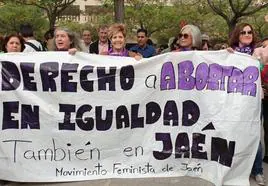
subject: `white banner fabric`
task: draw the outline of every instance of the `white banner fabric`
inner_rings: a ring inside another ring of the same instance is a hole
[[[238,54],[231,54],[225,51],[214,51],[210,52],[196,51],[192,52],[169,53],[138,61],[132,58],[93,55],[79,52],[73,56],[65,52],[48,52],[9,54],[0,54],[1,68],[0,90],[1,105],[0,120],[1,124],[0,149],[0,179],[21,182],[53,182],[115,178],[177,177],[182,176],[200,177],[217,185],[249,185],[249,177],[260,139],[260,125],[261,91],[258,62],[249,56]]]

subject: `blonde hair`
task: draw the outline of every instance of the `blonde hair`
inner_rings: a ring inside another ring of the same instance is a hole
[[[109,39],[111,39],[113,35],[119,32],[121,32],[125,38],[126,36],[126,32],[125,25],[123,24],[116,23],[114,24],[113,24],[109,27],[108,34]]]
[[[190,32],[192,36],[192,48],[195,49],[201,49],[202,47],[201,31],[200,30],[197,26],[193,25],[186,25],[181,29],[180,33],[181,33],[185,30],[190,31]]]

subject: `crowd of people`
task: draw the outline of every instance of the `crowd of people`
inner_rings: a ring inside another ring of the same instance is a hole
[[[45,43],[35,40],[33,28],[30,24],[21,25],[19,33],[9,35],[3,38],[2,43],[2,52],[6,53],[13,52],[27,52],[50,51],[69,51],[70,54],[74,55],[77,51],[81,51],[99,55],[124,56],[132,57],[138,60],[169,52],[179,52],[195,50],[217,50],[226,49],[229,53],[239,52],[248,54],[253,56],[260,61],[260,68],[263,86],[264,95],[263,98],[263,115],[265,151],[264,155],[264,159],[262,159],[262,146],[260,143],[252,169],[252,174],[259,185],[265,185],[263,174],[262,162],[268,163],[268,65],[264,65],[268,63],[268,37],[264,38],[258,40],[253,28],[250,24],[244,23],[237,25],[230,37],[229,44],[223,43],[217,44],[212,47],[210,43],[209,36],[205,34],[202,35],[200,30],[197,26],[191,25],[184,25],[176,36],[169,39],[168,47],[160,46],[159,48],[155,48],[150,41],[147,30],[142,28],[137,30],[137,44],[130,46],[126,43],[126,32],[125,25],[116,23],[108,27],[107,25],[103,25],[98,28],[98,40],[92,42],[91,34],[90,30],[84,30],[81,35],[81,38],[74,32],[67,28],[57,28],[54,30],[50,30],[45,33]]]
[[[227,49],[228,45],[236,51],[242,52],[237,45],[238,39],[241,33],[233,31],[233,33],[230,37],[229,42],[223,43],[217,43],[212,46],[210,42],[210,37],[206,34],[201,34],[200,30],[197,26],[191,25],[185,25],[175,37],[170,37],[168,44],[158,46],[152,43],[152,39],[149,39],[147,30],[142,28],[137,30],[137,45],[130,44],[126,42],[126,30],[124,25],[115,23],[109,27],[106,25],[101,25],[98,29],[98,39],[93,42],[90,30],[83,30],[80,38],[79,35],[67,28],[59,28],[47,31],[44,36],[44,41],[35,40],[33,28],[30,24],[21,24],[19,33],[11,34],[4,37],[0,37],[1,44],[0,51],[4,52],[24,52],[47,51],[60,51],[75,48],[79,51],[103,55],[116,54],[112,52],[117,44],[121,45],[120,49],[125,50],[126,56],[134,57],[137,59],[146,58],[161,54],[168,52],[177,52],[193,50],[216,50]],[[244,47],[254,49],[262,46],[262,42],[266,42],[267,38],[261,38],[257,40],[252,27],[248,24],[252,28],[252,33],[244,33],[245,37],[252,35],[253,42],[250,46]],[[16,46],[12,47],[12,49],[8,51],[7,48],[10,48],[11,44]],[[240,24],[236,29],[240,27],[245,24]],[[64,35],[67,36],[64,41]],[[120,32],[120,36],[116,36]],[[59,46],[63,44],[67,46]],[[57,32],[62,34],[56,34]],[[11,39],[9,43],[9,38]]]

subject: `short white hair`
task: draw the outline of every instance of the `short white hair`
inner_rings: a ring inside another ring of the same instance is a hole
[[[191,33],[192,37],[192,48],[201,49],[202,47],[201,31],[200,30],[197,26],[188,24],[189,25],[185,25],[181,30],[180,33],[181,33],[185,30],[189,31]]]

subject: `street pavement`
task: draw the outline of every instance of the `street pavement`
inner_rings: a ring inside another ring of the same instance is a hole
[[[77,182],[55,183],[16,183],[12,182],[0,183],[1,186],[22,186],[20,185],[27,186],[215,186],[212,184],[204,180],[196,178],[184,177],[181,177],[177,178],[157,178],[135,179],[113,179],[99,180],[85,181]],[[268,181],[268,164],[264,163],[263,162],[264,174],[265,177]],[[250,182],[250,186],[258,186],[255,181],[251,177]]]

